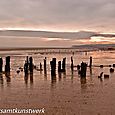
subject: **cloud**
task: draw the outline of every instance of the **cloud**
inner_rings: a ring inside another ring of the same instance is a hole
[[[28,31],[10,30],[4,30],[6,31],[1,30],[0,33],[0,47],[53,47],[51,46],[58,47],[71,47],[72,45],[89,44],[101,44],[105,43],[106,44],[110,43],[111,44],[115,44],[115,34],[98,33],[94,32],[81,31],[79,32],[57,32],[33,31]]]
[[[0,0],[0,27],[32,27],[41,29],[44,28],[49,29],[75,30],[90,29],[99,31],[103,30],[102,31],[106,30],[107,31],[114,31],[115,28],[113,24],[114,24],[115,16],[115,1],[113,0],[95,0],[97,1],[88,0],[41,0]]]
[[[14,36],[19,37],[17,36],[24,37],[32,37],[45,38],[56,39],[54,40],[59,39],[57,40],[61,39],[65,40],[63,39],[71,39],[69,40],[74,39],[78,39],[76,40],[81,39],[90,39],[91,36],[95,35],[95,36],[99,34],[95,32],[86,31],[72,32],[58,32],[44,31],[33,31],[27,30],[29,31],[25,30],[27,31],[19,30],[1,30],[0,32],[0,36]]]

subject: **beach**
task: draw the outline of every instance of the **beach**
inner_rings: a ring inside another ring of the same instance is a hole
[[[82,52],[78,51],[74,53],[74,49],[67,54],[64,49],[60,50],[65,52],[64,53],[58,52],[55,53],[55,48],[52,53],[41,53],[36,49],[32,49],[34,50],[28,49],[30,50],[16,50],[4,51],[0,51],[0,55],[3,59],[3,68],[5,63],[5,57],[10,55],[11,59],[11,71],[9,77],[4,74],[0,74],[0,108],[8,108],[12,109],[15,108],[22,109],[26,109],[30,108],[35,109],[44,108],[45,112],[44,114],[49,115],[115,115],[115,92],[114,94],[115,86],[115,73],[110,73],[110,66],[101,68],[100,69],[99,65],[110,65],[112,66],[115,62],[115,51],[98,51]],[[33,63],[39,68],[39,64],[41,63],[43,69],[43,60],[46,56],[47,60],[47,72],[42,71],[38,71],[34,69],[33,74],[28,74],[28,76],[25,76],[24,71],[17,73],[18,68],[23,67],[27,56],[33,56]],[[81,78],[78,74],[77,68],[75,67],[73,72],[70,67],[71,61],[71,56],[73,56],[74,65],[76,66],[83,61],[89,64],[89,59],[92,55],[93,63],[92,68],[87,67],[87,72],[86,77]],[[57,59],[56,68],[56,76],[53,78],[51,78],[50,63],[53,57]],[[58,73],[57,69],[58,67],[58,61],[62,61],[66,56],[66,72]],[[103,75],[101,79],[97,77],[101,74],[101,72],[110,76],[105,79]]]

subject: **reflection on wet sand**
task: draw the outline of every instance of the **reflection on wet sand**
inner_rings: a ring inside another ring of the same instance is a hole
[[[58,78],[60,82],[62,78],[62,73],[60,72],[58,72]]]
[[[24,79],[26,86],[28,84],[28,73],[24,75]]]
[[[24,76],[24,80],[27,87],[28,83],[28,78],[30,78],[30,84],[32,87],[33,83],[33,73],[28,74],[27,72]]]
[[[33,73],[34,72],[30,73],[30,85],[33,85]]]
[[[56,75],[52,75],[54,76],[51,76],[51,88],[55,88],[56,86]]]
[[[44,70],[44,79],[47,80],[47,70]]]
[[[71,71],[71,83],[73,83],[73,79],[74,75],[73,76],[73,71]]]
[[[48,73],[44,74],[44,78],[47,82],[47,74]]]
[[[92,66],[90,69],[90,76],[92,76]]]
[[[66,81],[66,72],[62,72],[63,76],[63,77]]]
[[[81,77],[80,79],[81,85],[81,89],[86,89],[87,87],[86,81],[86,77]]]
[[[10,76],[10,72],[5,72],[6,80],[8,87],[10,84],[11,80]]]
[[[7,87],[9,87],[11,82],[10,73],[11,72],[5,72],[5,77],[7,85]],[[3,73],[0,73],[0,81],[1,87],[4,87],[4,80]]]
[[[5,86],[2,84],[4,84],[3,75],[4,74],[0,73],[0,83],[1,87]]]

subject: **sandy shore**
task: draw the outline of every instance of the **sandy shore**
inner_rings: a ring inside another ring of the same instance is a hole
[[[92,69],[87,68],[87,77],[81,79],[76,70],[76,69],[72,72],[71,73],[70,64],[70,60],[71,54],[50,54],[44,55],[32,54],[34,61],[34,65],[35,63],[38,68],[40,61],[43,65],[43,61],[44,57],[47,57],[47,71],[46,73],[34,70],[34,71],[33,75],[29,75],[25,77],[24,72],[19,72],[21,73],[17,74],[16,71],[19,67],[23,67],[23,66],[26,56],[22,55],[17,56],[12,54],[11,59],[11,72],[9,77],[4,74],[0,76],[0,108],[16,108],[20,109],[29,108],[35,109],[36,108],[44,108],[45,110],[45,114],[48,115],[106,115],[115,114],[115,108],[114,110],[115,102],[115,92],[114,94],[115,86],[115,73],[110,74],[109,67],[101,68],[97,67],[93,67]],[[73,54],[74,63],[75,65],[81,62],[82,61],[89,62],[89,56],[93,56],[93,64],[113,64],[115,61],[115,53],[111,52],[109,52],[103,51],[105,52],[89,52],[86,56],[85,53],[78,53],[74,55]],[[67,62],[66,71],[67,72],[59,74],[56,71],[56,75],[53,80],[51,77],[49,61],[53,58],[51,57],[56,57],[57,61],[62,60],[64,56],[65,57],[67,58]],[[109,74],[109,78],[106,78],[102,77],[102,79],[98,79],[98,74],[99,76],[100,72],[104,72],[104,74]]]

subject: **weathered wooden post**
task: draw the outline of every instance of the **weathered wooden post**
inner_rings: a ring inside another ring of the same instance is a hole
[[[71,71],[73,71],[73,57],[71,55]]]
[[[86,77],[87,64],[83,62],[81,64],[81,77]]]
[[[44,63],[44,72],[46,72],[46,58],[45,56]]]
[[[110,77],[109,76],[108,74],[104,74],[104,76],[105,79]]]
[[[52,59],[54,68],[56,69],[56,58],[54,58]]]
[[[25,61],[24,68],[25,75],[28,74],[28,65],[27,61]]]
[[[80,65],[77,65],[77,70],[80,70]]]
[[[29,64],[29,60],[27,55],[26,60],[27,64]]]
[[[40,71],[42,71],[42,65],[40,61]]]
[[[51,80],[52,88],[53,86],[56,82],[56,58],[53,58],[51,62],[50,60],[51,70]]]
[[[51,76],[55,76],[56,74],[56,58],[53,58],[51,62],[50,60],[51,70]]]
[[[115,64],[113,64],[113,67],[115,67]]]
[[[24,64],[24,70],[25,74],[28,74],[29,64],[29,60],[27,55],[26,60]]]
[[[110,68],[110,73],[113,73],[114,71],[114,69],[112,68]]]
[[[66,58],[63,58],[62,65],[62,71],[65,72],[66,71],[65,66],[66,68]]]
[[[7,83],[11,82],[10,73],[10,56],[7,56],[6,59],[5,72],[6,79]]]
[[[3,63],[3,59],[1,57],[0,59],[0,74],[2,71]]]
[[[92,57],[90,57],[90,62],[89,66],[91,69],[92,65]]]
[[[58,64],[58,72],[61,72],[61,61],[59,61]]]
[[[10,72],[10,56],[7,56],[6,59],[5,72]]]
[[[55,76],[55,72],[54,63],[53,61],[50,61],[51,69],[51,76]]]
[[[53,76],[54,72],[53,65],[54,67],[54,65],[53,61],[50,61],[51,71],[51,76]]]
[[[29,59],[29,67],[30,73],[33,73],[33,58],[31,56]]]
[[[45,56],[44,63],[44,75],[47,80],[47,61],[46,63],[47,59]]]

